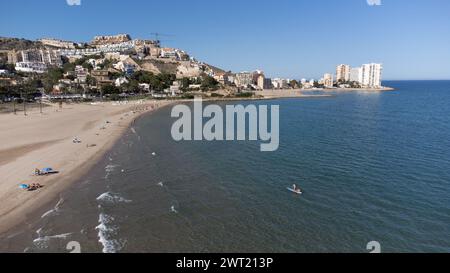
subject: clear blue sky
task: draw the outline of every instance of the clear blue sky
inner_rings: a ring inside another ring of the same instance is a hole
[[[369,6],[365,0],[280,0],[276,1],[230,0],[225,1],[203,0],[173,0],[169,1],[137,0],[81,0],[81,6],[69,6],[65,0],[1,0],[0,36],[19,37],[34,39],[47,36],[78,41],[89,41],[94,35],[103,34],[129,33],[133,38],[153,38],[149,33],[156,32],[174,35],[161,38],[166,45],[184,49],[199,59],[226,69],[235,71],[261,69],[270,77],[317,78],[326,72],[334,72],[336,64],[347,63],[354,66],[370,62],[382,62],[384,66],[384,79],[450,79],[450,0],[382,0],[382,6]]]

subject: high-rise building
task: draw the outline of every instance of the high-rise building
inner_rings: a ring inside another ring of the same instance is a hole
[[[350,75],[350,81],[353,82],[362,83],[362,68],[360,67],[353,67],[355,68],[351,68]]]
[[[364,64],[362,67],[362,85],[366,87],[376,88],[381,87],[382,66],[382,64],[372,63],[370,64]]]
[[[59,50],[40,50],[41,57],[43,62],[50,66],[58,66],[58,67],[62,66],[63,61],[62,63],[61,55]]]
[[[329,88],[333,87],[333,75],[329,73],[325,73],[327,74],[324,74],[323,79],[323,83],[325,87]]]
[[[253,84],[253,73],[249,72],[241,72],[236,74],[236,79],[235,77],[236,85],[239,87],[246,87]]]
[[[24,62],[43,62],[43,60],[41,52],[37,50],[25,50],[21,51],[21,61]]]
[[[336,81],[341,81],[348,82],[350,79],[350,66],[345,64],[341,64],[336,67]]]
[[[267,89],[271,89],[272,87],[272,80],[269,78],[265,78],[264,74],[259,74],[257,80],[257,84],[258,88],[262,90]]]

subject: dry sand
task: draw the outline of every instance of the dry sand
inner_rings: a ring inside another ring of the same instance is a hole
[[[16,225],[24,222],[34,209],[54,199],[69,185],[92,167],[116,141],[136,118],[142,113],[150,111],[171,103],[167,101],[141,101],[120,104],[109,102],[94,104],[64,104],[61,110],[57,104],[46,107],[42,115],[38,109],[25,116],[21,113],[15,114],[0,114],[0,235]],[[33,176],[35,168],[41,168],[51,167],[59,171],[59,174],[47,176]],[[38,183],[43,184],[43,188],[31,192],[19,189],[19,184],[25,184]],[[83,142],[77,144],[73,143],[74,136]]]

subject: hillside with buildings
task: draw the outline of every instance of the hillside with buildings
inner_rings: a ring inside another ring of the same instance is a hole
[[[344,65],[337,66],[335,75],[327,73],[319,80],[300,80],[266,77],[262,70],[234,73],[200,61],[181,49],[162,46],[159,40],[134,39],[127,33],[109,36],[95,36],[90,43],[81,43],[51,38],[43,38],[36,41],[13,38],[0,38],[0,95],[4,98],[18,96],[18,94],[43,94],[56,96],[64,94],[91,95],[123,95],[141,93],[148,93],[159,97],[184,96],[188,93],[201,91],[207,93],[218,92],[220,96],[247,91],[290,89],[305,89],[362,88],[377,89],[382,88],[381,82],[382,68],[381,64],[365,64],[359,67]]]

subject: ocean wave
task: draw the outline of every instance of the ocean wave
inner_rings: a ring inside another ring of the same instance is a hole
[[[38,237],[42,237],[42,233],[43,229],[42,227],[40,228],[37,230],[36,231],[36,235],[37,233]]]
[[[68,238],[68,237],[72,235],[72,233],[67,233],[63,234],[48,236],[42,236],[37,238],[33,240],[33,243],[37,248],[42,249],[46,249],[49,247],[49,243],[54,240],[64,240]]]
[[[119,167],[119,165],[109,164],[105,167],[105,177],[103,178],[108,179],[111,173],[118,167]]]
[[[99,241],[103,247],[102,252],[105,253],[114,253],[120,251],[123,247],[127,241],[122,240],[118,240],[113,238],[117,233],[118,228],[112,224],[114,220],[114,217],[103,213],[101,213],[98,220],[99,224],[95,229],[98,230],[98,235]]]
[[[96,200],[103,202],[112,203],[129,203],[133,201],[123,197],[118,194],[113,193],[109,192],[104,192],[106,193],[103,193],[96,198]]]
[[[41,217],[41,218],[45,218],[51,216],[58,215],[60,211],[60,206],[64,201],[63,197],[62,199],[61,197],[57,203],[54,208],[44,213]]]

